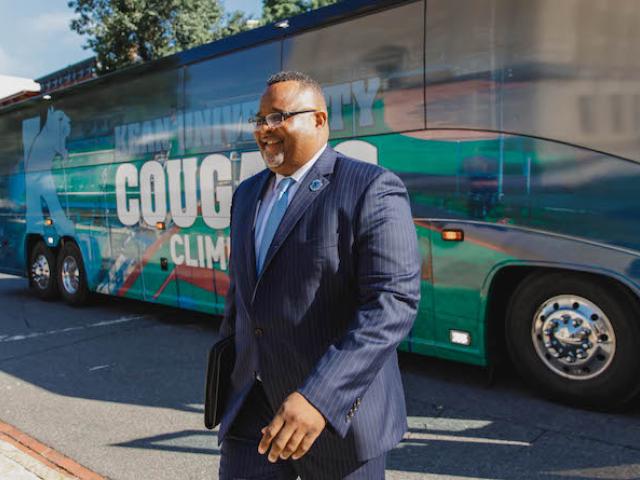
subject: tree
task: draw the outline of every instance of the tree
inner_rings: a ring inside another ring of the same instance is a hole
[[[262,23],[267,24],[305,12],[336,3],[338,0],[263,0]]]
[[[313,10],[336,3],[340,0],[311,0],[310,7],[308,9]]]
[[[71,29],[82,35],[87,35],[88,39],[84,48],[90,48],[95,52],[100,72],[110,71],[132,63],[152,60],[220,38],[223,33],[223,12],[218,0],[72,0],[67,3],[79,16],[71,21]],[[233,15],[229,18],[231,31],[240,31],[242,18]]]
[[[284,18],[287,18],[304,12],[308,9],[305,0],[263,0],[262,20],[264,24],[272,23]]]
[[[215,39],[223,38],[229,36],[237,34],[250,29],[249,22],[251,18],[246,16],[242,11],[235,11],[225,15],[224,26],[216,33]]]

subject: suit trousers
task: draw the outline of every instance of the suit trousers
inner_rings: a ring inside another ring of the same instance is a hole
[[[258,453],[258,445],[262,436],[260,430],[271,422],[274,415],[260,382],[256,381],[222,443],[219,480],[247,480],[251,479],[272,480],[294,480],[299,477],[303,480],[373,480],[384,479],[386,454],[363,462],[319,457],[313,455],[313,446],[303,458],[298,460],[279,460],[275,463],[270,463],[267,458],[268,453],[263,455]]]

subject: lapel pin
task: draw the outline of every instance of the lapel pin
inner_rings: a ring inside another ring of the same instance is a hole
[[[312,192],[318,191],[322,186],[322,181],[318,179],[315,179],[310,183],[309,188]]]

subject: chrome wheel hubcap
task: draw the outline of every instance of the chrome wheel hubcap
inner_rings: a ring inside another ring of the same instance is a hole
[[[62,265],[62,282],[66,292],[70,294],[74,294],[79,290],[80,276],[79,269],[75,258],[71,256],[68,256],[64,258]]]
[[[533,320],[531,335],[536,352],[545,365],[560,376],[574,380],[587,380],[598,376],[608,368],[615,354],[616,342],[614,330],[610,321],[599,307],[585,298],[573,295],[560,295],[547,300],[538,309]]]
[[[35,258],[31,267],[32,279],[33,283],[41,290],[45,290],[48,286],[50,281],[50,267],[46,257],[44,254],[40,254]]]

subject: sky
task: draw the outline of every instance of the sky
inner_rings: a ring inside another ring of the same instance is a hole
[[[67,5],[67,0],[0,0],[0,75],[20,76],[35,79],[92,56],[92,51],[81,48],[86,39],[69,29],[69,24],[74,15],[72,10]],[[259,16],[262,0],[223,0],[226,11],[241,10],[255,17]]]

